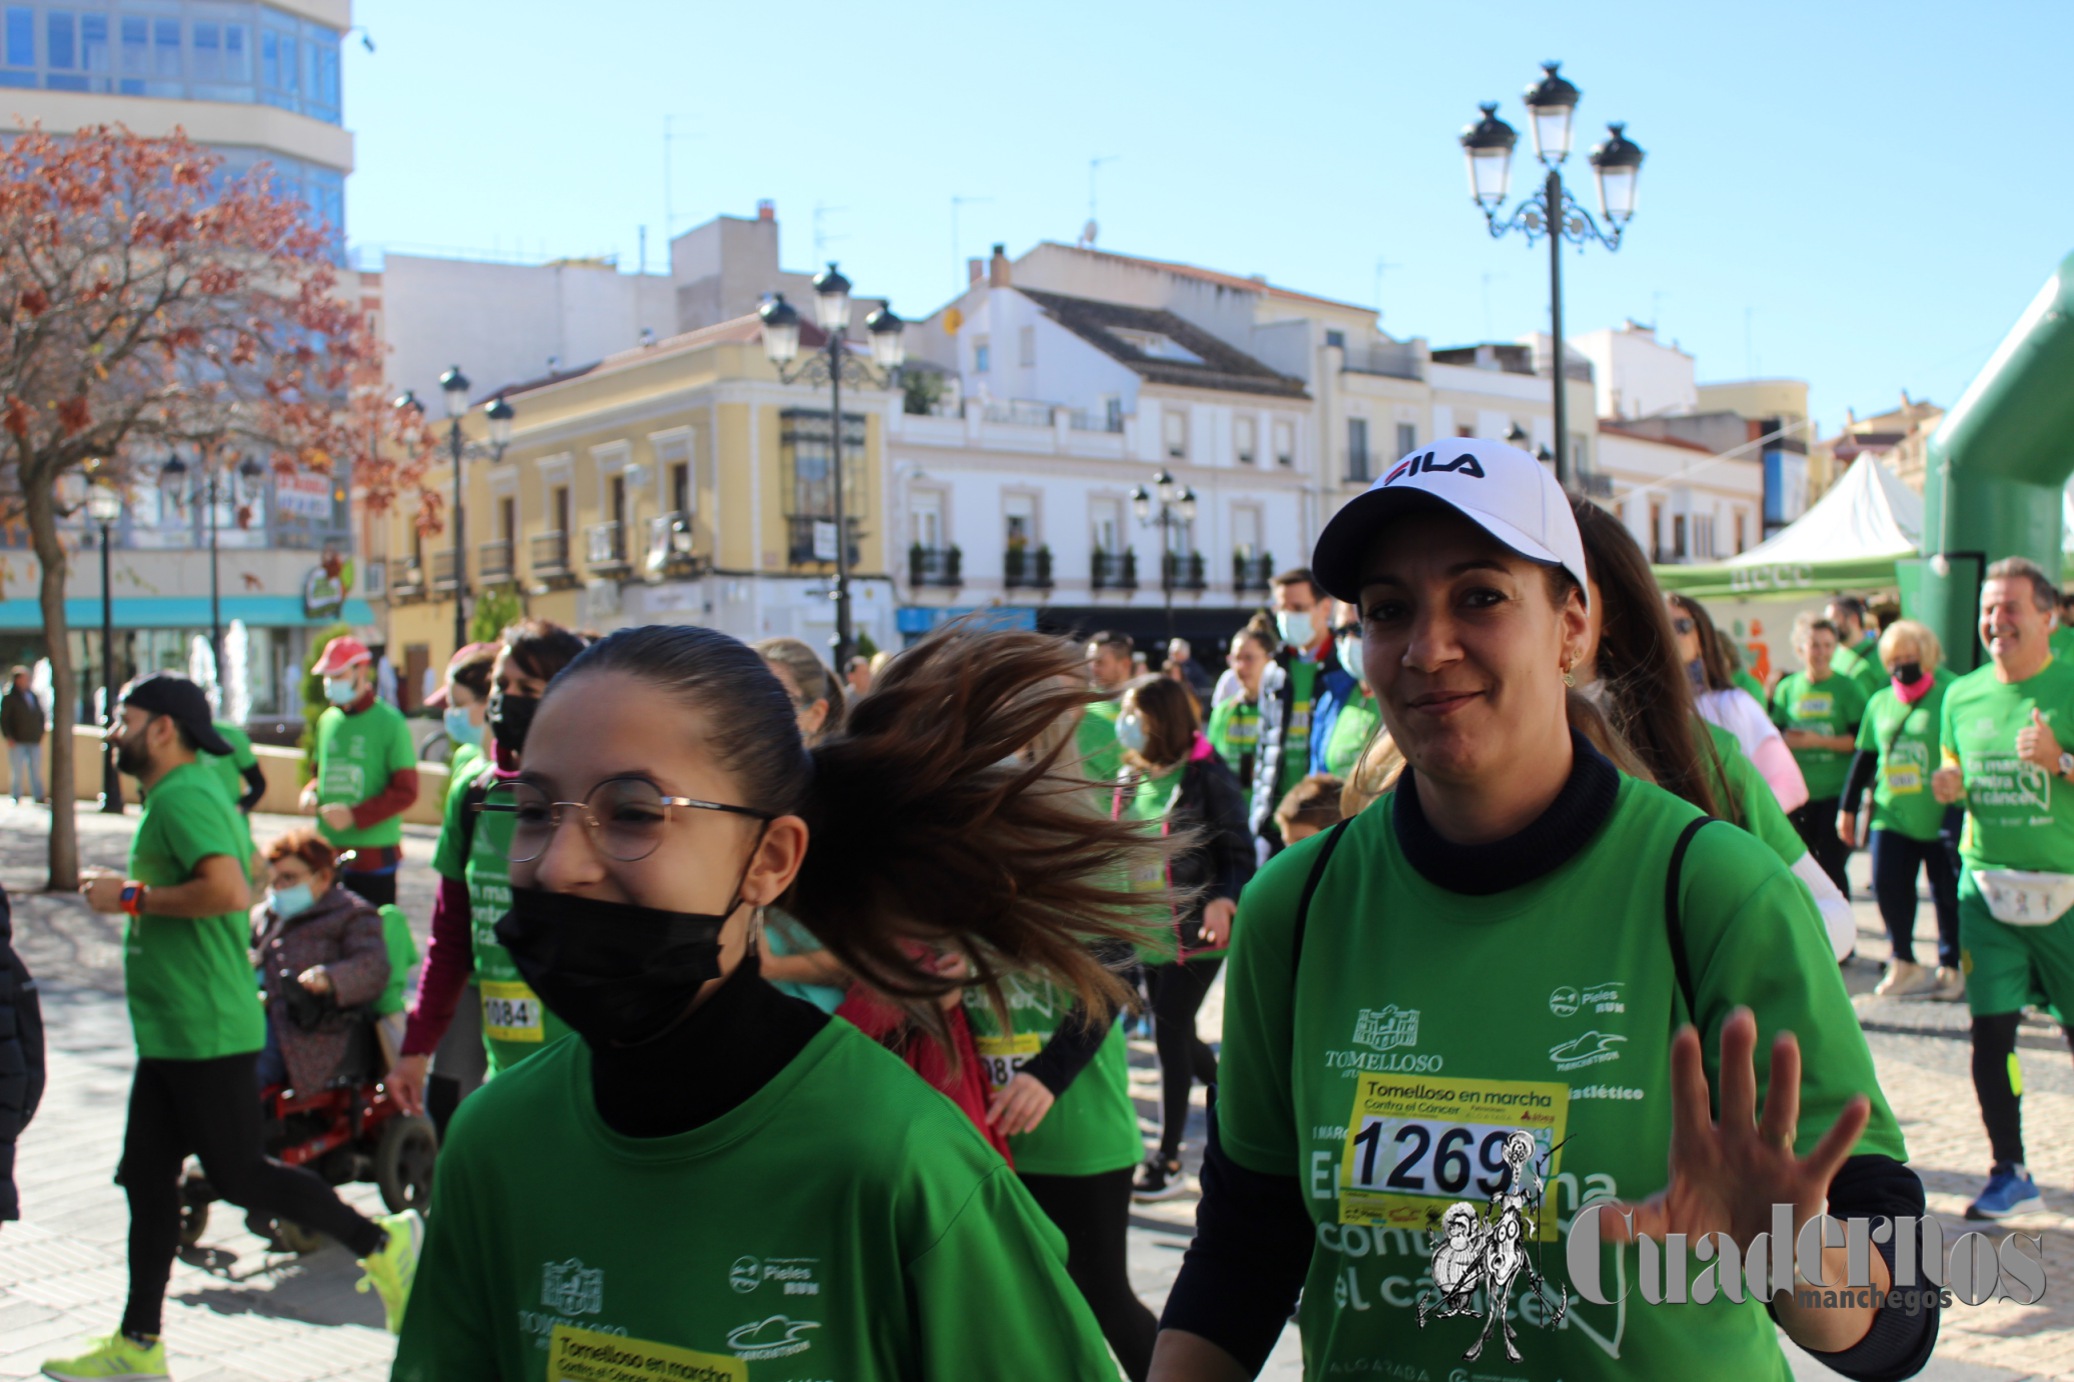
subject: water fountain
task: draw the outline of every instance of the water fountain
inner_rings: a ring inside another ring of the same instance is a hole
[[[188,678],[204,690],[210,704],[212,716],[220,716],[222,709],[222,692],[218,680],[215,655],[207,635],[196,634],[191,639],[188,663]]]
[[[48,658],[37,659],[31,673],[31,690],[44,710],[47,729],[55,723],[54,688],[52,666]]]
[[[242,727],[250,717],[251,701],[250,633],[244,621],[234,618],[228,627],[225,639],[224,691],[222,701],[222,715],[225,720]]]

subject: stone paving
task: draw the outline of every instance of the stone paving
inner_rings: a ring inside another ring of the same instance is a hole
[[[31,1377],[43,1357],[116,1324],[125,1290],[126,1204],[112,1180],[134,1052],[122,1003],[118,923],[89,913],[76,898],[41,895],[44,811],[0,804],[0,880],[13,900],[17,943],[43,988],[50,1045],[50,1090],[17,1155],[25,1220],[0,1227],[0,1379]],[[172,1367],[180,1382],[372,1382],[385,1376],[393,1348],[374,1297],[353,1291],[358,1268],[334,1245],[234,1284],[186,1262],[175,1266],[165,1324]],[[1900,1117],[1933,1210],[1954,1226],[1986,1173],[1986,1149],[1971,1091],[1964,1005],[1876,1000],[1869,993],[1887,948],[1873,907],[1860,903],[1861,956],[1847,971],[1888,1097]],[[2074,1218],[2048,1211],[2010,1225],[2040,1236],[2049,1286],[2046,1300],[2033,1308],[2001,1303],[1947,1311],[1939,1354],[1923,1376],[1943,1382],[2015,1382],[2019,1379],[2074,1379]],[[2032,1166],[2051,1206],[2074,1206],[2073,1067],[2060,1029],[2041,1020],[2027,1023],[2021,1042]],[[1130,1246],[1133,1281],[1155,1310],[1177,1273],[1195,1212],[1192,1195],[1134,1210]],[[410,828],[401,900],[422,928],[431,906],[431,831]],[[121,867],[133,819],[88,813],[80,815],[84,861]],[[270,1265],[262,1244],[227,1206],[217,1206],[205,1242],[234,1254],[238,1273]],[[1149,1042],[1134,1041],[1132,1080],[1142,1119],[1156,1120],[1157,1083]],[[1300,1377],[1300,1354],[1290,1329],[1262,1376],[1283,1382]],[[1221,985],[1204,1008],[1202,1031],[1214,1041],[1221,1017]],[[1798,1379],[1835,1375],[1789,1346]],[[379,1210],[373,1186],[351,1186],[344,1192],[359,1208]],[[1188,1154],[1192,1166],[1202,1141],[1200,1090]],[[262,840],[291,821],[261,816],[254,832]],[[1931,924],[1926,904],[1919,925],[1926,939]],[[1852,861],[1861,886],[1864,860]]]

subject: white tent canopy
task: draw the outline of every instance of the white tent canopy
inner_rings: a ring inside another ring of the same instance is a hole
[[[1814,564],[1850,560],[1909,557],[1919,554],[1924,520],[1924,499],[1873,457],[1866,456],[1848,468],[1843,477],[1798,520],[1760,545],[1722,563],[1731,567]]]

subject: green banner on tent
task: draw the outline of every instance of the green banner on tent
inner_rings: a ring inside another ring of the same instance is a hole
[[[1661,588],[1699,598],[1732,598],[1746,601],[1805,598],[1811,592],[1891,587],[1895,584],[1897,561],[1890,557],[1807,563],[1742,565],[1658,565],[1652,569]]]

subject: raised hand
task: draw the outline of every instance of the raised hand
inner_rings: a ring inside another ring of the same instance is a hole
[[[2031,713],[2031,723],[2019,730],[2016,737],[2016,749],[2019,757],[2057,774],[2059,765],[2061,748],[2052,729],[2038,709],[2034,707]]]

